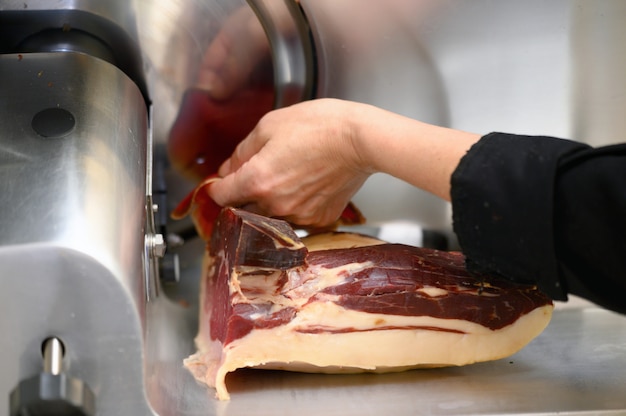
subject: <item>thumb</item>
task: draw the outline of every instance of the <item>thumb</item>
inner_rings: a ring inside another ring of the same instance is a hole
[[[233,173],[231,158],[229,158],[223,162],[220,166],[217,173],[222,178]]]
[[[253,129],[237,146],[229,158],[220,166],[219,170],[220,176],[226,176],[237,171],[254,156],[261,151],[269,139],[266,135],[259,134],[258,124]]]
[[[244,192],[245,187],[241,185],[246,182],[241,180],[241,168],[239,171],[227,175],[220,180],[214,183],[209,187],[206,188],[209,195],[217,204],[223,207],[228,206],[240,206],[249,202],[249,196]]]

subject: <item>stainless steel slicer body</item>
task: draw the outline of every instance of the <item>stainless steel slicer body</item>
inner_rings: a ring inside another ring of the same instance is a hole
[[[148,116],[145,100],[136,84],[118,68],[104,60],[82,53],[55,52],[8,54],[0,55],[0,213],[0,305],[12,317],[0,319],[0,366],[4,375],[0,379],[0,391],[8,392],[24,380],[42,371],[42,349],[45,340],[54,337],[62,342],[64,357],[62,370],[78,380],[95,395],[98,414],[150,414],[143,388],[143,339],[145,327],[147,252],[146,248],[147,198],[146,187]],[[0,413],[9,408],[9,396],[3,393],[0,397]],[[10,403],[12,415],[19,404]]]

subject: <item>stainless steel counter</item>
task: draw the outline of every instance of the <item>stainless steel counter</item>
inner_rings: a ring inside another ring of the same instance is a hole
[[[223,416],[248,415],[405,415],[410,414],[439,415],[616,414],[626,414],[626,317],[580,302],[571,304],[559,304],[548,328],[525,348],[510,358],[463,367],[412,371],[394,374],[326,375],[254,370],[240,370],[228,376],[227,383],[231,396],[231,402],[218,402],[213,397],[214,391],[198,384],[182,366],[182,359],[194,350],[193,339],[197,322],[196,289],[198,270],[194,265],[194,256],[186,253],[181,260],[187,271],[178,287],[165,288],[172,302],[163,296],[149,308],[148,346],[147,387],[151,402],[159,414],[184,416],[215,415]],[[202,250],[201,242],[195,242],[195,249],[190,251]]]

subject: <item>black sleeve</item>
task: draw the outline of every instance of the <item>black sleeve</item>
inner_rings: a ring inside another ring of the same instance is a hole
[[[534,283],[555,300],[566,300],[568,293],[578,295],[609,309],[626,313],[626,144],[595,148],[577,142],[549,137],[523,136],[491,132],[474,145],[460,162],[451,179],[451,195],[453,211],[453,225],[470,271],[483,274],[496,274],[515,281]]]

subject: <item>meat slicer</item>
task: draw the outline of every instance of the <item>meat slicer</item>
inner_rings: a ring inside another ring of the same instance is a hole
[[[137,14],[154,12],[152,2],[84,1],[3,1],[0,5],[0,175],[0,302],[5,312],[0,320],[0,409],[12,415],[134,415],[181,414],[171,408],[180,391],[165,399],[160,386],[188,377],[182,368],[182,358],[193,350],[191,344],[195,330],[191,312],[161,296],[160,279],[177,279],[177,257],[166,252],[165,229],[168,208],[163,186],[163,153],[153,140],[152,99],[158,98],[162,108],[169,108],[158,86],[149,90],[147,80],[151,75],[138,35]],[[301,98],[292,86],[279,95],[279,106]],[[171,361],[172,342],[183,340],[184,352]],[[293,60],[289,45],[278,45],[287,60]],[[258,0],[259,14],[275,13]],[[208,406],[208,396],[199,400]],[[202,250],[193,257],[201,258]]]
[[[157,291],[157,258],[164,253],[164,241],[155,228],[151,162],[152,156],[149,109],[136,42],[121,2],[109,2],[95,11],[76,10],[60,3],[53,11],[42,2],[4,2],[0,7],[0,129],[0,201],[0,303],[4,311],[0,324],[1,376],[0,412],[15,415],[73,414],[90,415],[152,414],[145,397],[143,377],[146,304]]]

